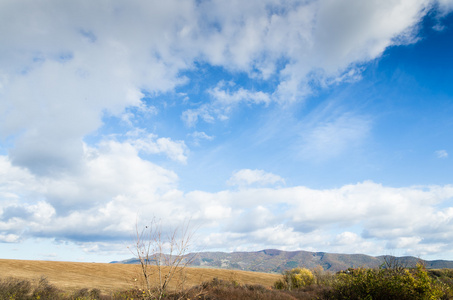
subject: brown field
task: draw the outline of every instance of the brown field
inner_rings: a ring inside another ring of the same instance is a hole
[[[140,288],[140,269],[138,265],[95,263],[62,262],[46,261],[10,260],[0,259],[0,275],[2,278],[11,277],[33,280],[37,280],[43,276],[47,278],[50,283],[63,290],[68,291],[73,291],[84,288],[92,289],[95,288],[99,289],[105,293],[133,288],[135,287]],[[280,278],[280,275],[254,272],[201,268],[185,268],[184,287],[185,288],[199,284],[204,281],[209,281],[216,277],[221,280],[234,281],[243,284],[259,284],[265,286],[272,286],[274,282]],[[176,276],[173,285],[181,283],[181,276]]]

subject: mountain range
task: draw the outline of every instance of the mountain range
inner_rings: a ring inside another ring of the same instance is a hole
[[[336,272],[350,268],[363,267],[375,268],[381,266],[386,263],[396,264],[406,267],[412,267],[421,262],[430,269],[453,268],[453,261],[443,260],[423,260],[416,257],[410,256],[397,257],[388,255],[378,256],[372,256],[361,254],[342,254],[321,252],[297,251],[285,251],[273,249],[267,249],[254,252],[233,252],[229,253],[221,252],[201,252],[188,254],[187,257],[193,257],[190,267],[201,267],[251,271],[273,273],[280,273],[285,270],[300,267],[311,269],[321,266],[324,270]],[[114,263],[135,264],[139,263],[138,259],[134,258],[129,260],[111,262]]]

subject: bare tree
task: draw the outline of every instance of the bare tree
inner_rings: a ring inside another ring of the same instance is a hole
[[[406,261],[401,258],[396,257],[391,255],[387,255],[383,257],[383,264],[382,262],[381,268],[386,269],[399,274],[403,273],[406,268],[407,270],[408,265],[408,261]]]
[[[161,221],[154,218],[151,222],[142,228],[136,222],[136,232],[135,241],[131,251],[139,261],[144,283],[148,297],[160,299],[165,296],[170,283],[175,277],[179,273],[182,285],[185,279],[185,268],[195,259],[195,255],[189,253],[191,242],[194,236],[194,231],[191,230],[190,221],[187,221],[175,228],[163,233]]]

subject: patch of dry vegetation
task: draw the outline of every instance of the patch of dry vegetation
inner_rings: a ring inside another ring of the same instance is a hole
[[[74,291],[82,289],[98,289],[105,293],[110,293],[114,291],[130,289],[131,287],[141,288],[140,281],[142,277],[139,265],[114,264],[41,261],[13,260],[0,259],[1,278],[12,277],[20,279],[35,280],[44,276],[53,285],[58,288],[67,291]],[[269,287],[273,285],[275,281],[279,279],[280,275],[264,273],[201,268],[185,268],[185,274],[184,287],[188,288],[216,278],[225,281],[234,281],[241,284],[245,284],[254,285],[258,284]],[[170,291],[180,285],[181,279],[177,278],[170,287]]]
[[[319,295],[323,293],[323,287],[316,287],[312,286],[305,289],[300,289],[289,291],[275,290],[269,287],[265,287],[261,285],[239,284],[233,281],[225,281],[215,278],[212,280],[185,290],[170,292],[160,295],[162,299],[171,300],[191,299],[206,300],[232,300],[236,299],[267,300],[296,300],[294,299],[306,300],[319,299]],[[0,279],[0,300],[109,300],[141,300],[158,299],[158,297],[151,297],[144,289],[131,289],[113,292],[106,294],[97,289],[90,290],[85,288],[71,292],[60,290],[43,278],[31,281],[25,279],[9,278],[4,279]]]
[[[0,299],[17,300],[47,299],[82,300],[158,299],[159,298],[171,300],[187,299],[210,300],[236,299],[277,300],[295,300],[332,299],[344,300],[359,299],[411,300],[418,299],[453,299],[453,273],[452,269],[426,270],[422,264],[414,268],[407,268],[400,265],[384,266],[380,268],[364,268],[350,269],[335,274],[324,271],[320,267],[312,270],[297,268],[285,272],[281,275],[253,272],[236,271],[216,269],[184,268],[182,278],[176,277],[172,287],[159,295],[158,286],[147,292],[145,283],[140,283],[140,265],[80,263],[12,260],[0,260],[0,268],[2,272],[0,280]],[[154,269],[153,278],[158,275],[158,271]]]

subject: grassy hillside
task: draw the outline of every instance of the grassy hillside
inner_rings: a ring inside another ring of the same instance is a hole
[[[0,259],[1,278],[12,277],[34,280],[38,280],[42,276],[46,276],[50,283],[61,289],[71,291],[86,288],[90,289],[97,288],[104,292],[109,292],[117,290],[126,289],[139,285],[140,273],[139,265],[116,264],[64,262],[42,261],[12,260]],[[203,268],[186,268],[186,276],[185,287],[197,285],[204,281],[209,281],[215,278],[228,281],[235,281],[242,284],[258,284],[266,286],[272,286],[275,281],[279,279],[279,275],[263,273]]]

